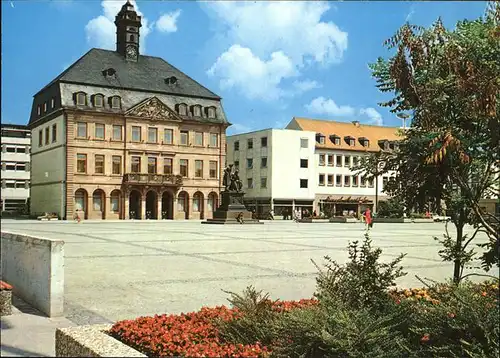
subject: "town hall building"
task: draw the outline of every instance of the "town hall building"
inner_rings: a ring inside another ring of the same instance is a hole
[[[229,124],[225,116],[220,97],[177,69],[161,58],[138,54],[141,21],[132,4],[127,1],[116,16],[117,40],[115,51],[93,48],[35,95],[29,123],[31,134],[31,214],[57,213],[59,217],[69,219],[79,215],[86,219],[210,219],[217,206],[221,183],[221,169],[225,162],[225,132]]]

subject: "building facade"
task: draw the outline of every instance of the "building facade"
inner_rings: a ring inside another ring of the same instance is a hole
[[[238,169],[245,193],[245,205],[251,210],[255,210],[257,214],[264,215],[273,209],[275,216],[281,216],[294,210],[308,210],[312,213],[315,194],[315,148],[314,144],[315,136],[314,132],[288,130],[284,129],[267,129],[263,130],[227,137],[227,163]]]
[[[352,169],[363,157],[381,150],[391,151],[395,149],[401,136],[400,128],[359,124],[359,121],[347,122],[342,122],[301,118],[293,118],[286,128],[314,133],[315,153],[315,209],[318,214],[322,212],[339,216],[357,216],[368,207],[375,210],[376,196],[381,200],[387,199],[387,195],[382,191],[393,173],[386,174],[375,179],[368,180]]]
[[[30,123],[32,146],[31,212],[36,215],[45,212],[58,213],[60,217],[70,219],[79,214],[87,219],[198,219],[210,218],[218,203],[222,165],[225,161],[225,132],[229,124],[225,116],[220,97],[186,75],[161,58],[139,55],[139,42],[141,19],[128,1],[116,16],[117,36],[116,52],[93,48],[34,96]]]
[[[1,124],[1,144],[2,148],[1,161],[1,180],[2,184],[1,193],[1,210],[10,212],[23,210],[29,197],[30,177],[30,147],[31,141],[30,139],[31,133],[27,126],[10,124]]]

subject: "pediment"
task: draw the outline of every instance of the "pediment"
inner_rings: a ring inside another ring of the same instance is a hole
[[[129,116],[138,117],[146,119],[162,121],[163,120],[177,121],[181,121],[181,119],[176,112],[163,103],[163,102],[156,97],[151,97],[137,104],[126,111],[125,115]]]

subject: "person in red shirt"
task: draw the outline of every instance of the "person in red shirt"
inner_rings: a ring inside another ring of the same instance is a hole
[[[367,229],[369,230],[373,225],[373,220],[371,214],[371,210],[368,208],[367,208],[364,215],[366,224],[367,224]]]

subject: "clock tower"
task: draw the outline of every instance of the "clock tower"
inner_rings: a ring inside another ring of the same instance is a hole
[[[117,28],[117,49],[116,47],[117,52],[124,56],[127,60],[136,62],[139,57],[139,30],[142,25],[141,22],[141,16],[138,16],[132,4],[128,0],[122,7],[120,11],[115,18],[115,24]]]

